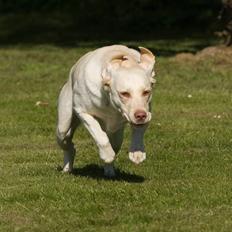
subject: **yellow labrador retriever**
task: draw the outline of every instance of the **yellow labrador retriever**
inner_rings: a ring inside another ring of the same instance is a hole
[[[132,130],[132,139],[129,154],[130,160],[137,164],[145,160],[146,156],[144,148],[143,137],[148,123],[151,119],[150,105],[152,94],[152,85],[156,82],[153,78],[154,74],[153,68],[156,59],[150,50],[139,46],[140,52],[121,45],[114,45],[97,49],[86,54],[72,67],[68,80],[60,92],[58,103],[58,114],[57,137],[58,143],[64,152],[64,161],[63,172],[72,172],[75,153],[75,149],[72,140],[74,132],[78,125],[82,122],[93,138],[98,146],[100,158],[105,162],[104,174],[109,177],[115,176],[115,172],[113,166],[113,162],[122,144],[124,127],[126,122],[130,123]]]

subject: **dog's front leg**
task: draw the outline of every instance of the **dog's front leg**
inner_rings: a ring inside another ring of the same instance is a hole
[[[129,153],[129,157],[131,161],[137,164],[141,163],[142,162],[146,159],[146,155],[145,151],[144,144],[143,140],[145,131],[147,127],[147,125],[143,125],[145,126],[141,126],[135,127],[137,126],[132,126],[132,139],[130,148]]]
[[[96,143],[99,149],[100,158],[107,164],[109,164],[107,166],[114,161],[115,157],[115,153],[109,141],[109,139],[107,135],[102,129],[100,125],[96,119],[92,116],[90,114],[84,113],[77,113],[78,117],[80,118],[84,125],[92,136]],[[106,175],[110,176],[107,174],[106,174]]]

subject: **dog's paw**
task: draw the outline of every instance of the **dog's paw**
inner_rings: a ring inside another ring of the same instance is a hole
[[[112,178],[116,176],[115,171],[113,165],[105,165],[104,168],[104,176],[106,176],[108,178]]]
[[[112,148],[110,144],[109,142],[109,144],[105,145],[107,146],[101,147],[99,152],[100,154],[100,158],[106,163],[112,163],[114,161],[115,157],[115,153]]]
[[[142,162],[146,159],[146,153],[144,152],[138,151],[134,151],[136,152],[129,152],[129,159],[136,164],[138,164]]]
[[[72,173],[73,169],[73,168],[68,165],[65,165],[62,170],[63,173]]]

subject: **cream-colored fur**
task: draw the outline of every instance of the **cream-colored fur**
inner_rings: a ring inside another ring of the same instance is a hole
[[[129,155],[130,160],[137,164],[143,161],[146,157],[143,141],[143,136],[148,123],[151,119],[150,105],[151,99],[151,89],[154,82],[153,78],[154,74],[153,68],[155,61],[155,57],[148,49],[140,47],[140,52],[121,45],[114,45],[97,49],[84,55],[71,69],[69,79],[63,87],[60,94],[58,102],[58,114],[57,137],[58,142],[64,153],[64,164],[63,171],[68,173],[72,171],[75,154],[75,150],[72,139],[75,130],[82,122],[95,141],[99,149],[100,158],[104,161],[105,165],[104,171],[105,175],[111,177],[115,175],[113,167],[113,162],[122,144],[124,127],[126,122],[130,123],[132,130],[132,140]]]

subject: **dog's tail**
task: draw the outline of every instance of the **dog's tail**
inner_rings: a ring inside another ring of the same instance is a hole
[[[70,72],[68,81],[65,84],[61,90],[58,100],[58,114],[57,133],[57,137],[58,143],[64,140],[71,126],[73,113],[73,86],[72,88],[73,83],[72,78],[74,70],[74,68],[72,68]]]

